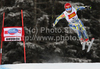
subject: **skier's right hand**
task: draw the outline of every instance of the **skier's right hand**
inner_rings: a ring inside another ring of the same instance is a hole
[[[55,27],[55,26],[54,22],[52,26]]]

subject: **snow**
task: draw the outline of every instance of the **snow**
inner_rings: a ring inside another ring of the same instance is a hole
[[[100,63],[26,63],[22,64],[10,64],[4,65],[0,65],[0,69],[99,69],[100,67]]]

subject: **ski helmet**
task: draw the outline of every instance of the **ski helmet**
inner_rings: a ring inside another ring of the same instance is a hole
[[[64,6],[65,9],[72,7],[70,3],[66,3]]]

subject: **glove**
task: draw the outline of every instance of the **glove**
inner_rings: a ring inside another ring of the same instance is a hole
[[[85,6],[85,8],[89,9],[93,8],[90,6]]]
[[[52,26],[55,27],[55,26],[54,22]]]

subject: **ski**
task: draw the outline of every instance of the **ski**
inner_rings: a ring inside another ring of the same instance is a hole
[[[82,45],[82,50],[85,50],[85,46],[86,42],[84,41]]]
[[[88,46],[87,52],[89,52],[92,45],[94,41],[94,39],[93,37],[89,45]]]

